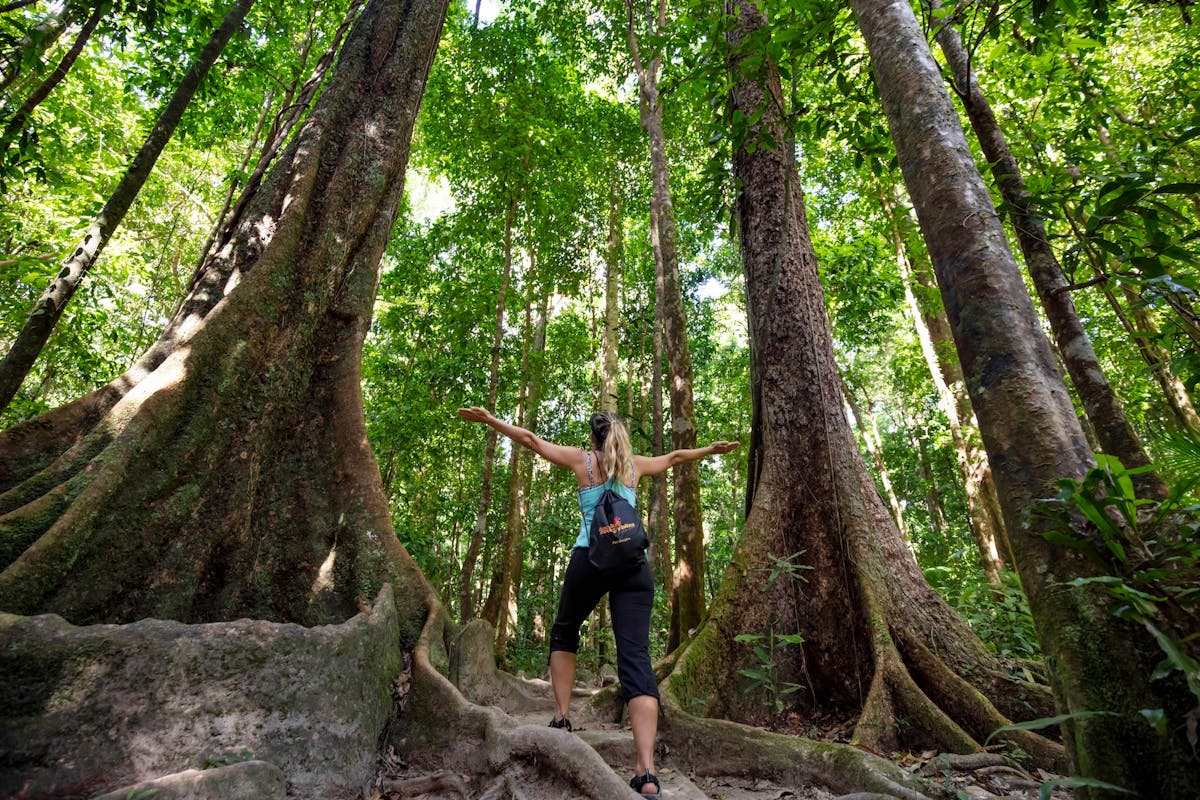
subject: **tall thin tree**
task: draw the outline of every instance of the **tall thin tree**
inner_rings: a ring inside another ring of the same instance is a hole
[[[35,88],[21,105],[12,114],[0,135],[0,161],[4,158],[9,148],[23,131],[30,114],[45,100],[67,75],[87,44],[98,25],[111,9],[111,3],[103,2],[98,4],[81,28],[71,46],[48,76]]]
[[[639,116],[650,143],[652,187],[650,231],[656,270],[656,288],[661,300],[663,340],[670,372],[668,386],[670,398],[672,441],[674,449],[695,449],[697,441],[696,418],[693,395],[693,377],[684,306],[680,287],[677,248],[677,230],[669,179],[662,106],[658,82],[663,52],[658,48],[648,60],[642,55],[633,0],[626,0],[629,45],[639,83]],[[673,650],[703,618],[705,608],[704,579],[705,561],[703,523],[700,503],[698,462],[692,461],[673,468],[675,554],[674,591],[668,648]],[[647,0],[646,15],[655,36],[661,36],[666,26],[667,0]]]
[[[39,299],[0,366],[0,410],[7,407],[37,358],[71,298],[121,222],[149,176],[159,156],[174,132],[194,94],[234,33],[239,29],[254,0],[236,0],[191,65],[171,97],[164,106],[147,139],[133,159],[97,217],[90,222],[86,233]]]
[[[1016,160],[1009,148],[1007,138],[977,80],[976,73],[952,14],[938,25],[936,37],[953,75],[953,86],[962,103],[1008,210],[1017,241],[1073,385],[1104,452],[1117,457],[1129,468],[1147,467],[1150,461],[1130,423],[1083,326],[1068,288],[1069,283],[1052,248]],[[1156,472],[1146,471],[1134,476],[1135,483],[1147,496],[1160,499],[1167,497],[1167,488]],[[926,0],[936,14],[943,7],[942,0]]]

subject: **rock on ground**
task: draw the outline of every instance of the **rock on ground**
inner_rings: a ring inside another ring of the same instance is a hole
[[[196,625],[149,619],[126,625],[72,626],[56,615],[25,617],[0,613],[0,784],[0,797],[83,799],[164,775],[255,758],[279,766],[291,797],[356,796],[373,778],[379,739],[394,710],[389,684],[402,669],[397,615],[390,587],[383,587],[371,613],[362,613],[339,625],[313,627],[248,620]]]

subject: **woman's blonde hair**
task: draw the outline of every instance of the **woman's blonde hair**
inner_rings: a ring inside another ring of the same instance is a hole
[[[617,476],[618,480],[628,485],[634,480],[634,471],[632,447],[627,429],[618,416],[610,411],[591,416],[589,424],[593,437],[600,451],[600,460],[608,477]]]

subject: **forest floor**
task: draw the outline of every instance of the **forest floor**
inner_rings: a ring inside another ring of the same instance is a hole
[[[555,776],[533,765],[517,764],[485,783],[453,770],[452,765],[406,764],[403,753],[390,752],[381,758],[375,789],[365,800],[567,800],[574,797],[571,788],[555,780]],[[931,797],[958,800],[1072,800],[1071,790],[1047,787],[1048,795],[1038,795],[1042,786],[1061,777],[1038,770],[1028,771],[1015,762],[989,753],[963,757],[929,753],[897,753],[890,756],[902,769],[924,775],[934,788]],[[783,786],[764,779],[720,774],[720,765],[705,765],[702,776],[682,764],[673,763],[669,749],[661,741],[656,752],[657,773],[667,800],[831,800],[842,798],[883,798],[879,795],[841,795],[819,786]],[[632,734],[626,722],[611,722],[590,718],[586,711],[588,697],[599,689],[577,686],[573,708],[580,709],[573,717],[574,731],[560,735],[577,737],[593,748],[618,775],[628,779],[635,763]],[[543,702],[524,707],[502,708],[517,725],[546,726],[551,717]],[[785,727],[830,741],[844,741],[845,724],[830,723],[822,727],[789,718]],[[525,686],[548,701],[550,684],[543,680],[521,680]]]

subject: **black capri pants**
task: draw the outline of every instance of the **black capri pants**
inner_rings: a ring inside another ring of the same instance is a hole
[[[576,547],[572,551],[563,584],[556,617],[550,636],[550,652],[561,651],[573,653],[578,651],[580,627],[607,591],[618,656],[618,674],[622,697],[627,701],[638,696],[647,695],[660,698],[649,655],[649,628],[655,588],[649,564],[645,563],[637,570],[625,576],[607,579],[588,561],[588,548]]]

